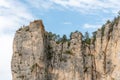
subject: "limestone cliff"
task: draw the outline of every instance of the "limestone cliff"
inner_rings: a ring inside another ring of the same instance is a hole
[[[90,45],[85,42],[84,42],[82,37],[82,33],[75,31],[77,32],[72,33],[69,41],[62,41],[58,43],[57,41],[49,38],[49,33],[44,30],[44,28],[43,24],[41,20],[37,20],[33,22],[31,22],[29,26],[23,27],[18,30],[15,35],[13,46],[13,55],[11,65],[12,70],[13,80],[120,80],[120,16],[113,21],[111,22],[107,22],[102,28],[95,32],[91,40]]]

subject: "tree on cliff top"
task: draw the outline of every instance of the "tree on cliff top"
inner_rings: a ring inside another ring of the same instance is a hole
[[[87,33],[86,31],[85,34],[83,37],[83,42],[87,43],[85,44],[90,44],[90,40],[91,42],[89,35],[88,31]]]

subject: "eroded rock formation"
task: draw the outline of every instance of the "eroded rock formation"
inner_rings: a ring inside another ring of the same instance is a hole
[[[17,31],[16,32],[13,45],[13,54],[12,61],[11,65],[12,69],[13,80],[120,80],[120,17],[119,17],[112,22],[107,22],[102,28],[95,32],[93,38],[91,38],[91,40],[90,44],[83,42],[82,37],[82,33],[78,32],[76,32],[72,33],[69,41],[62,42],[58,43],[54,40],[49,39],[48,32],[45,31],[44,28],[43,24],[41,20],[37,20],[33,22],[30,23],[30,25],[25,27],[21,28]]]

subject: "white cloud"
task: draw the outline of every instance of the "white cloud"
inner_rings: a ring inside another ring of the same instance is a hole
[[[27,4],[28,2],[30,6],[31,5],[33,7],[41,9],[43,8],[44,10],[47,9],[53,8],[53,3],[48,0],[34,0],[36,1],[30,0],[26,0],[27,2]]]
[[[34,19],[33,15],[29,12],[26,5],[22,3],[17,0],[0,0],[0,46],[1,44],[0,49],[0,68],[1,66],[0,71],[0,80],[12,80],[11,71],[11,63],[10,65],[11,61],[12,53],[12,48],[13,34],[14,34],[16,29],[19,29],[17,28],[24,24],[26,24]],[[12,34],[10,33],[8,32],[12,32]],[[5,34],[8,33],[7,35]]]
[[[28,22],[34,19],[33,15],[30,13],[29,12],[26,5],[23,4],[17,1],[11,0],[0,0],[0,13],[1,11],[0,16],[0,32],[1,32],[8,28],[12,30],[13,29],[18,29],[16,28],[23,24],[27,24],[25,23]]]
[[[88,11],[90,15],[90,12],[99,11],[107,12],[111,12],[118,11],[120,9],[119,0],[51,0],[52,2],[59,5],[71,10],[73,9],[81,12],[88,13]]]
[[[12,45],[13,37],[8,35],[0,35],[0,46],[1,44],[0,49],[0,60],[1,58],[0,63],[0,68],[1,66],[0,71],[0,80],[12,80],[11,72],[11,68],[10,64],[12,55]]]
[[[70,22],[65,22],[62,24],[69,25],[73,23]]]
[[[23,1],[27,1],[28,4],[27,5],[21,2],[19,2],[23,0],[0,0],[0,45],[1,43],[0,50],[0,68],[0,80],[11,80],[11,76],[10,65],[12,53],[12,48],[13,34],[17,28],[23,25],[28,23],[34,19],[34,14],[30,12],[29,11],[31,6],[38,10],[42,8],[44,8],[41,10],[54,8],[56,9],[62,7],[62,9],[66,9],[78,11],[85,13],[89,13],[88,14],[95,11],[102,11],[108,13],[112,12],[113,13],[117,12],[120,9],[119,0],[86,0],[34,0],[36,1],[30,0],[25,0]],[[84,24],[84,28],[87,29],[92,28],[90,29],[95,29],[101,27],[101,25]],[[14,32],[12,34],[6,35],[5,35],[4,31],[7,32],[9,30]],[[69,22],[68,22],[64,22],[64,24],[73,24]],[[59,6],[61,7],[58,7]]]
[[[101,27],[101,25],[93,25],[89,24],[85,24],[82,26],[86,29],[96,29]]]
[[[31,7],[32,7],[36,8],[40,10],[43,9],[41,10],[55,9],[59,9],[61,10],[66,9],[78,11],[82,13],[90,14],[93,13],[100,12],[109,13],[113,13],[117,14],[114,12],[118,12],[120,8],[119,1],[120,0],[34,0],[36,1],[30,0],[25,0],[30,6]],[[60,8],[61,7],[63,8]]]

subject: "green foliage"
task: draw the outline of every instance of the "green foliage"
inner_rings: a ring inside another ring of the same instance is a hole
[[[63,58],[60,58],[61,63],[62,61],[67,62],[67,59]]]
[[[19,56],[22,56],[21,52],[20,54],[19,52]]]
[[[52,50],[53,49],[49,44],[47,50],[48,50],[47,55],[47,59],[50,60],[51,60],[53,55]]]
[[[120,18],[118,15],[117,19],[115,16],[113,23],[112,24],[117,26],[119,22],[119,18]]]
[[[67,42],[69,42],[69,38],[68,40],[66,35],[63,35],[61,39],[60,37],[56,42],[58,44],[62,42],[62,43]]]
[[[20,76],[18,76],[18,78],[22,78],[22,79],[26,76],[22,75]]]
[[[88,71],[88,67],[84,67],[84,72],[87,72]]]
[[[119,17],[116,18],[115,16],[114,20],[110,23],[110,28],[109,32],[110,34],[113,30],[113,27],[118,25],[119,19]]]
[[[70,39],[72,36],[73,32],[70,33]]]
[[[71,50],[66,50],[65,53],[66,54],[74,55],[73,54]]]
[[[67,41],[67,36],[65,35],[64,34],[61,40],[62,43],[63,41],[63,43]]]
[[[93,39],[92,44],[94,44],[96,40],[96,37],[97,31],[96,31],[92,33],[93,35]]]
[[[103,37],[104,35],[105,25],[103,25],[101,29],[101,33]]]
[[[27,26],[28,27],[24,27],[25,32],[26,31],[29,31],[29,27]]]
[[[84,36],[83,34],[83,42],[87,43],[85,44],[90,44],[91,40],[89,36],[89,33],[87,32],[86,31]]]
[[[97,31],[96,31],[91,34],[93,34],[93,38],[96,39],[96,37]]]
[[[66,35],[63,35],[61,38],[60,35],[53,34],[52,32],[49,32],[47,36],[48,36],[49,40],[53,40],[56,41],[57,44],[61,43],[59,42],[65,43],[63,42],[69,41],[69,38],[68,40]]]
[[[22,61],[20,61],[20,64],[22,64]]]
[[[108,19],[106,23],[108,24],[111,23],[110,19],[109,21]]]
[[[59,40],[55,42],[58,44],[61,42]]]
[[[52,48],[49,44],[48,46],[48,50],[52,49]]]
[[[70,42],[68,42],[68,48],[70,46]]]
[[[91,54],[88,54],[88,56],[92,56],[91,57],[95,55]]]
[[[61,37],[58,35],[54,34],[51,32],[49,32],[48,35],[49,40],[55,40],[55,41],[59,39]]]
[[[80,31],[76,30],[75,33],[78,33]]]
[[[33,64],[31,68],[31,72],[33,72],[33,70],[37,67],[37,63]]]
[[[111,23],[110,26],[109,35],[113,30],[114,23]]]
[[[53,55],[53,53],[49,52],[47,54],[47,59],[50,60],[52,59]]]

